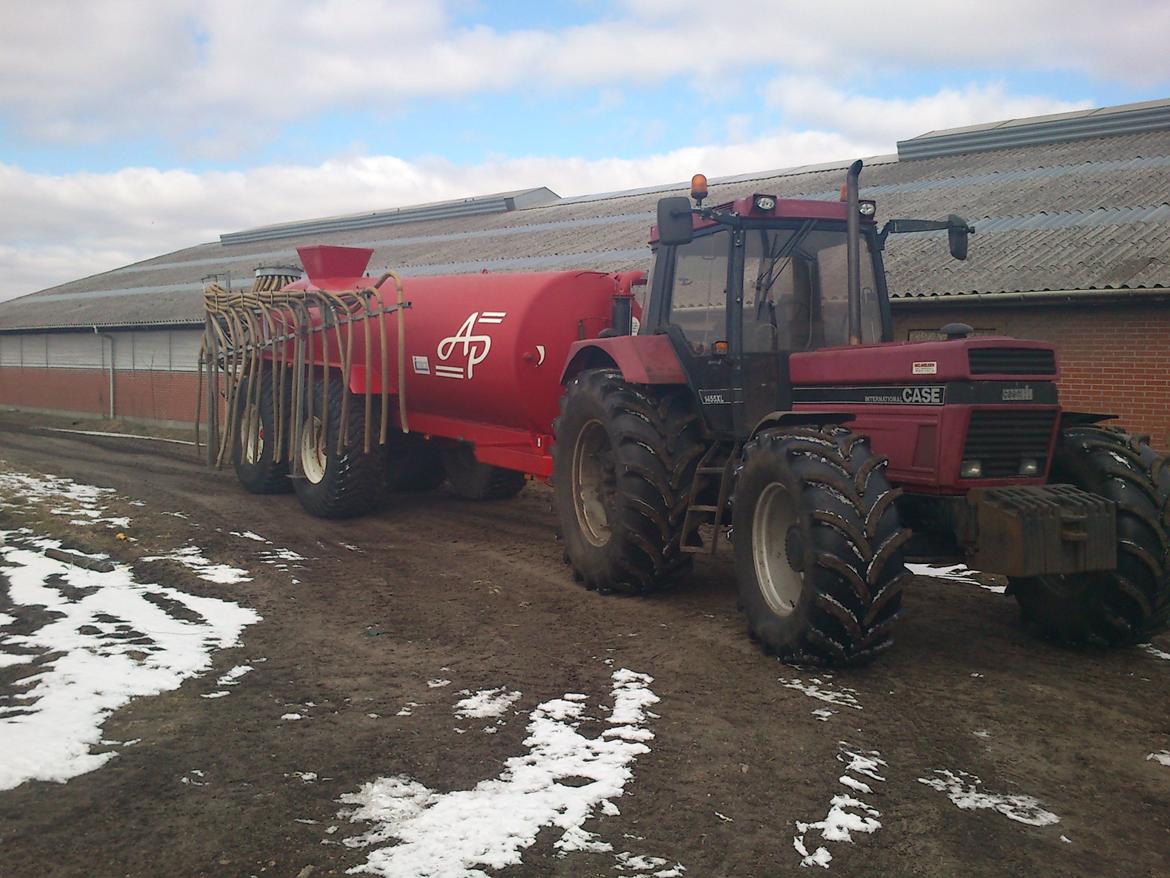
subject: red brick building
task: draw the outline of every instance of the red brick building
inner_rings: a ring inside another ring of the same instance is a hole
[[[1150,435],[1155,446],[1170,446],[1170,100],[929,133],[898,144],[898,154],[867,159],[861,197],[877,199],[879,219],[897,216],[939,218],[957,212],[976,227],[967,262],[949,261],[940,235],[891,238],[886,254],[898,340],[927,338],[946,322],[963,321],[982,331],[1050,340],[1061,353],[1063,401],[1070,407],[1118,413],[1126,428]],[[682,185],[563,199],[544,189],[254,229],[0,304],[0,407],[188,423],[194,414],[203,278],[214,274],[223,285],[249,285],[256,267],[296,264],[296,246],[310,242],[374,247],[373,271],[390,265],[408,275],[574,268],[616,270],[648,266],[646,239],[658,197],[686,189]],[[789,197],[836,199],[846,163],[754,173],[713,181],[710,204],[758,191]]]

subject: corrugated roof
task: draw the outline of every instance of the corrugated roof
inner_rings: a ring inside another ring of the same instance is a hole
[[[938,218],[957,212],[976,226],[967,263],[948,259],[942,234],[894,236],[885,254],[894,297],[941,296],[1059,290],[1170,288],[1170,129],[904,161],[888,155],[870,161],[862,176],[862,195],[878,198],[879,219],[899,216]],[[658,198],[665,192],[685,192],[688,184],[680,184],[579,198],[492,214],[416,220],[386,228],[342,228],[305,237],[295,234],[227,246],[217,242],[195,246],[0,304],[0,330],[52,326],[127,325],[202,321],[201,277],[230,274],[238,285],[249,284],[257,266],[296,262],[295,247],[308,242],[372,246],[372,272],[391,266],[408,275],[571,268],[614,270],[645,267],[650,257],[645,246]],[[712,181],[710,204],[753,192],[769,192],[783,197],[836,198],[847,162],[746,174]]]

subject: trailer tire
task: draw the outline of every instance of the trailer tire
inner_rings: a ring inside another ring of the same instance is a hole
[[[1012,578],[1011,587],[1026,622],[1045,637],[1062,643],[1122,646],[1140,643],[1167,627],[1170,622],[1170,480],[1165,461],[1135,437],[1116,429],[1096,426],[1078,426],[1065,428],[1057,438],[1050,482],[1068,483],[1116,503],[1118,569],[1075,574]]]
[[[466,445],[460,445],[453,448],[444,449],[442,453],[442,465],[452,492],[460,498],[479,501],[512,499],[525,487],[525,477],[523,472],[478,462],[471,447]]]
[[[885,476],[885,459],[872,453],[866,437],[839,426],[765,429],[745,446],[736,474],[732,535],[740,602],[753,636],[768,650],[789,661],[809,661],[820,664],[861,664],[892,644],[891,632],[900,617],[902,591],[909,576],[904,566],[902,549],[911,532],[902,528],[894,502],[901,492],[891,487]]]
[[[345,386],[339,376],[329,376],[328,410],[324,411],[324,383],[320,379],[313,384],[313,419],[305,418],[301,428],[299,472],[293,479],[294,489],[301,504],[308,513],[319,518],[336,519],[357,517],[380,507],[384,497],[386,455],[383,449],[374,445],[368,453],[363,450],[365,417],[363,396],[351,395],[347,420],[345,441],[341,451],[336,450]]]
[[[391,434],[388,439],[386,453],[386,491],[391,492],[412,492],[432,490],[440,486],[446,476],[439,450],[415,434],[399,434]]]
[[[554,423],[553,468],[554,502],[567,560],[576,579],[592,590],[643,593],[667,586],[691,569],[691,555],[681,552],[682,531],[694,470],[703,451],[700,422],[688,392],[684,388],[636,385],[625,381],[616,369],[585,370],[573,379],[562,398],[560,415]]]
[[[239,386],[237,398],[235,439],[233,443],[233,466],[239,482],[247,491],[257,494],[274,494],[291,492],[294,488],[288,477],[289,470],[287,458],[277,460],[274,439],[277,433],[274,406],[274,385],[271,369],[261,369],[258,405],[251,400],[249,378],[244,378]]]

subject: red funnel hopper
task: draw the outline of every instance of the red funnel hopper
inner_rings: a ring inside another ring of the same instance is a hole
[[[329,245],[298,246],[297,251],[310,281],[327,278],[353,278],[363,276],[374,251],[372,249]]]

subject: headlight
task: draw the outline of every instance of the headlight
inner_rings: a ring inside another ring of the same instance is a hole
[[[1035,459],[1023,459],[1020,464],[1019,469],[1019,474],[1023,476],[1036,476],[1040,474],[1039,462]]]
[[[873,216],[876,212],[876,202],[867,200],[863,200],[858,203],[859,214],[866,217]]]
[[[755,209],[764,212],[770,211],[774,209],[776,205],[776,197],[768,195],[755,195],[753,201]]]
[[[981,461],[977,460],[965,460],[961,462],[960,473],[960,477],[964,479],[977,479],[982,477],[982,468]]]

